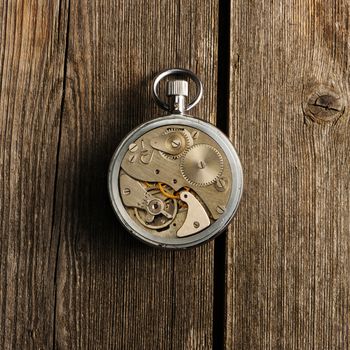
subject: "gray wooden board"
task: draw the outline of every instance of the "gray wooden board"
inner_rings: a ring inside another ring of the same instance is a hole
[[[114,150],[125,134],[140,123],[163,114],[151,100],[151,81],[155,74],[164,68],[183,67],[195,71],[205,83],[205,97],[199,107],[192,112],[215,123],[218,31],[218,3],[202,1],[157,2],[141,1],[81,1],[71,3],[69,24],[66,79],[55,206],[54,233],[58,243],[55,345],[59,348],[152,349],[200,349],[212,347],[214,252],[212,243],[187,252],[168,252],[151,249],[130,237],[122,228],[112,212],[107,193],[107,167]]]
[[[350,204],[349,200],[350,164],[349,89],[349,1],[293,1],[289,2],[245,1],[231,0],[231,39],[230,108],[231,134],[242,160],[245,176],[245,189],[241,206],[226,241],[226,297],[225,348],[230,349],[349,349],[350,303],[349,299],[350,281]]]
[[[53,344],[55,301],[55,266],[57,251],[57,239],[52,230],[52,224],[55,190],[55,183],[64,75],[65,42],[67,29],[68,10],[66,1],[32,1],[23,2],[5,1],[0,3],[0,349],[49,349]]]

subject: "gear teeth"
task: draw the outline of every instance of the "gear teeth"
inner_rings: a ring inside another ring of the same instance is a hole
[[[187,150],[184,154],[181,160],[180,166],[180,170],[185,180],[190,184],[194,186],[203,187],[208,186],[212,184],[222,175],[224,163],[223,158],[218,150],[214,147],[210,145],[206,144],[196,144]],[[198,171],[196,172],[191,163],[192,159],[189,159],[189,154],[194,153],[190,158],[197,159],[194,155],[201,154],[205,159],[205,156],[209,157],[208,159],[209,163],[208,166],[211,171],[200,175]]]
[[[162,134],[165,135],[172,133],[181,133],[181,134],[185,139],[186,145],[184,150],[178,154],[176,155],[171,155],[166,153],[162,151],[159,151],[161,155],[162,156],[167,159],[171,160],[175,160],[181,158],[193,144],[193,139],[192,141],[191,134],[185,129],[169,128]]]
[[[168,128],[163,132],[163,136],[164,135],[177,131],[175,132],[182,132],[183,130],[184,129],[179,129],[175,128],[171,127],[173,128]]]

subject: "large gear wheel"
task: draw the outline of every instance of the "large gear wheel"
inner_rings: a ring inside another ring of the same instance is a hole
[[[161,151],[159,152],[163,157],[167,159],[174,160],[179,158],[183,156],[187,149],[193,145],[193,140],[189,131],[185,130],[186,129],[169,128],[162,134],[167,136],[165,143],[165,147],[174,152],[174,142],[179,144],[177,150],[176,148],[177,153],[173,154]]]
[[[180,169],[183,176],[191,185],[202,187],[207,186],[213,183],[222,175],[223,169],[223,158],[218,150],[212,146],[207,144],[196,144],[187,150],[184,155],[180,163]]]

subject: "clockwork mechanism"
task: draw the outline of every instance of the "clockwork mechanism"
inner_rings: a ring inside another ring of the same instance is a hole
[[[219,144],[205,133],[189,126],[170,125],[163,127],[156,128],[144,134],[132,143],[122,160],[119,179],[120,192],[122,196],[122,201],[132,220],[153,235],[168,237],[184,237],[193,235],[203,230],[219,218],[225,210],[231,191],[232,176],[228,160]],[[217,184],[219,179],[223,179],[219,188]],[[147,160],[142,157],[148,155]],[[196,138],[191,137],[195,134]]]
[[[162,73],[156,78],[153,91],[157,103],[163,108],[170,111],[170,115],[153,120],[141,125],[126,137],[117,149],[112,159],[109,174],[109,191],[114,209],[123,225],[134,235],[149,244],[166,248],[186,248],[200,244],[214,237],[228,225],[238,205],[242,190],[242,172],[239,160],[232,145],[225,135],[209,123],[184,115],[185,111],[193,107],[200,99],[202,92],[201,83],[193,73],[179,68]],[[159,99],[156,88],[160,80],[169,74],[185,74],[195,81],[197,88],[197,95],[194,101],[187,106],[185,102],[188,86],[185,80],[168,81],[168,95],[172,104],[166,104]]]

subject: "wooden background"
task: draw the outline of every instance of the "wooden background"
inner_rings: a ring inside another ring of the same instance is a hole
[[[174,1],[2,0],[0,7],[0,349],[333,349],[350,349],[350,187],[349,64],[350,53],[349,0],[229,1],[180,0]],[[146,247],[129,236],[119,225],[109,204],[106,186],[107,167],[115,147],[131,128],[162,113],[151,100],[150,81],[159,70],[182,66],[196,72],[205,84],[204,98],[193,114],[215,123],[229,134],[241,158],[245,176],[245,190],[240,208],[227,234],[208,244],[185,252],[165,252]]]

